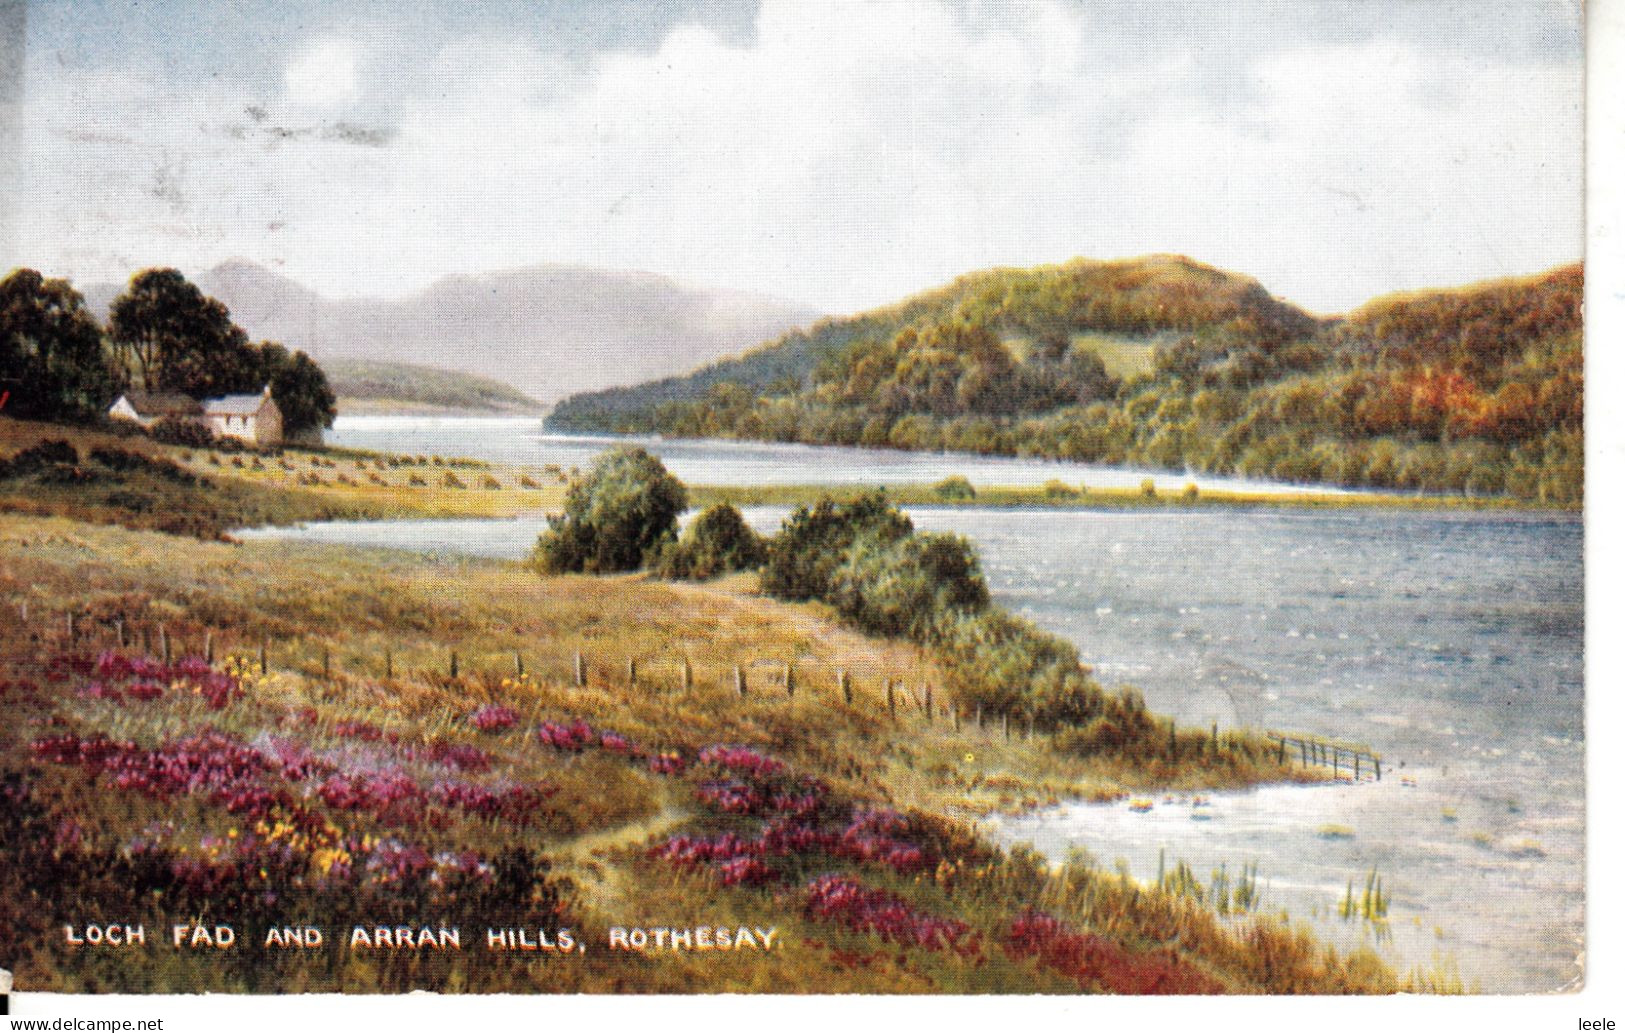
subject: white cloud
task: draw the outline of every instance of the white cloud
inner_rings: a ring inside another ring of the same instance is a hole
[[[648,269],[696,282],[760,289],[844,311],[879,303],[984,266],[1174,250],[1258,276],[1271,289],[1318,310],[1338,311],[1380,291],[1538,269],[1580,254],[1579,64],[1445,54],[1414,39],[1298,40],[1242,57],[1115,34],[1086,8],[1043,2],[981,9],[931,0],[833,5],[767,0],[750,41],[727,40],[695,25],[678,26],[655,49],[569,58],[493,33],[448,41],[429,61],[380,58],[360,37],[309,42],[288,62],[285,95],[269,102],[231,81],[136,94],[70,73],[31,93],[31,190],[43,200],[24,216],[25,261],[81,277],[104,278],[153,261],[199,268],[235,254],[260,260],[327,291],[395,293],[442,275],[551,260]],[[387,147],[356,147],[317,118],[386,122],[394,133]],[[304,135],[276,135],[244,118],[252,104]]]
[[[286,98],[292,105],[326,111],[336,110],[354,102],[359,94],[357,56],[353,45],[345,40],[327,39],[315,42],[296,55],[288,65],[285,74]]]

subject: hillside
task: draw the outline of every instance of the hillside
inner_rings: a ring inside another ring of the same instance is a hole
[[[348,359],[435,366],[496,380],[544,403],[570,394],[671,375],[738,351],[817,317],[815,312],[771,298],[740,292],[692,288],[652,274],[549,264],[474,276],[447,277],[401,298],[331,298],[251,262],[231,260],[192,278],[205,293],[222,301],[253,339],[272,339],[309,353],[326,368],[335,360]],[[123,285],[89,285],[81,289],[99,318]]]
[[[324,369],[338,399],[340,412],[373,411],[421,411],[444,410],[524,414],[537,413],[543,409],[541,403],[504,383],[488,378],[427,366],[348,359],[327,361]]]
[[[634,432],[660,431],[670,419],[658,417],[655,410],[665,403],[698,401],[723,384],[779,394],[811,384],[820,366],[839,359],[855,341],[886,341],[906,327],[961,322],[987,327],[1022,351],[1041,341],[1048,351],[1065,350],[1066,342],[1089,343],[1083,351],[1118,348],[1131,364],[1170,333],[1246,321],[1271,329],[1301,329],[1313,323],[1308,314],[1269,296],[1255,281],[1173,255],[1121,261],[1074,260],[1065,264],[1027,269],[994,269],[968,274],[944,287],[916,295],[897,304],[847,318],[822,320],[805,330],[796,330],[744,355],[716,362],[690,373],[632,387],[578,394],[563,401],[548,419],[553,429]],[[1118,356],[1100,355],[1109,364]]]
[[[567,399],[550,416],[550,427],[1041,456],[1095,463],[1236,474],[1288,481],[1513,497],[1576,506],[1583,492],[1582,266],[1572,265],[1534,276],[1378,298],[1341,319],[1317,319],[1271,296],[1254,280],[1178,257],[1156,257],[977,273],[889,308],[819,325],[690,376]]]

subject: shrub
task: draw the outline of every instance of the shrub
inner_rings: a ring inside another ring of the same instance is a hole
[[[205,426],[195,421],[172,417],[167,417],[158,421],[151,430],[151,437],[162,443],[196,448],[209,447],[217,444],[211,431]]]
[[[935,493],[939,498],[950,501],[968,501],[976,498],[976,491],[968,479],[960,475],[954,475],[936,483],[932,486]]]
[[[761,564],[765,553],[765,543],[745,521],[739,511],[730,504],[719,504],[706,510],[687,528],[680,542],[673,542],[663,549],[655,570],[661,577],[704,580],[729,572],[753,569]]]
[[[974,551],[963,537],[947,534],[921,534],[893,540],[871,537],[860,538],[849,551],[845,562],[834,572],[828,599],[842,615],[863,630],[922,642],[934,639],[939,620],[950,613],[979,611],[988,605],[989,597]]]
[[[599,573],[633,570],[653,559],[674,533],[678,515],[687,507],[687,491],[656,458],[642,448],[612,449],[599,457],[590,475],[572,484],[567,493],[563,515],[549,518],[549,529],[539,537],[532,561],[544,573],[582,572]]]
[[[937,626],[938,645],[947,661],[949,680],[959,699],[980,704],[995,713],[1025,712],[1043,727],[1086,723],[1101,715],[1121,709],[1086,672],[1074,645],[1000,609],[989,607],[976,612],[949,613]]]
[[[73,467],[79,463],[79,456],[75,448],[66,440],[52,440],[40,442],[20,451],[7,461],[0,461],[0,477],[23,477],[61,466]]]
[[[793,600],[828,599],[835,571],[845,562],[847,549],[861,536],[874,539],[878,543],[898,540],[912,533],[914,527],[908,517],[887,502],[883,493],[875,492],[843,504],[824,497],[813,507],[800,506],[785,522],[780,532],[769,541],[760,587],[770,595]]]
[[[1043,484],[1043,491],[1047,499],[1069,499],[1078,497],[1079,492],[1060,480],[1052,479]]]
[[[145,472],[180,484],[189,485],[197,483],[197,477],[182,466],[166,458],[150,456],[113,447],[94,447],[88,457],[94,462],[110,470],[122,473]]]
[[[1144,478],[1140,485],[1140,490],[1143,495],[1148,498],[1155,498],[1157,494],[1155,482],[1152,478]]]
[[[1183,498],[1187,501],[1194,501],[1198,500],[1200,494],[1199,487],[1193,482],[1186,484],[1183,490]]]

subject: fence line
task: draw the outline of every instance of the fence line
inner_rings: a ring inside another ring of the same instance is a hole
[[[852,671],[808,654],[792,659],[767,656],[722,667],[710,688],[757,705],[836,705],[863,711],[870,699],[889,720],[899,721],[913,715],[932,728],[941,714],[945,732],[986,741],[1030,741],[1040,734],[1030,711],[997,711],[997,727],[989,728],[984,704],[963,702],[955,695],[942,699],[928,679],[911,684],[897,675],[872,674],[873,692],[864,692]],[[137,645],[169,664],[178,656],[200,656],[212,665],[219,654],[241,656],[265,675],[279,668],[330,681],[335,679],[332,646],[326,643],[282,645],[280,666],[269,635],[250,636],[205,626],[186,643],[162,620],[131,620],[121,615],[96,618],[82,608],[63,611],[59,624],[22,600],[17,607],[18,621],[38,642],[59,636],[69,651]],[[607,668],[595,665],[586,649],[576,649],[556,679],[544,675],[545,665],[529,663],[522,649],[501,654],[516,678],[541,678],[559,685],[644,690],[652,697],[699,691],[703,684],[690,657],[673,649],[626,657]],[[1370,747],[1305,733],[1232,729],[1227,732],[1229,746],[1251,752],[1242,733],[1251,732],[1269,744],[1278,766],[1330,767],[1335,778],[1382,780],[1382,756]],[[348,650],[350,670],[337,672],[339,677],[368,673],[392,682],[398,676],[397,651],[388,642],[375,654]],[[478,669],[458,650],[439,651],[444,661],[415,673],[457,681],[497,676],[497,668]],[[1217,723],[1194,739],[1168,720],[1169,754],[1177,760],[1182,750],[1220,752],[1222,739]],[[808,669],[820,667],[832,673],[825,692]],[[676,682],[656,675],[668,667]]]

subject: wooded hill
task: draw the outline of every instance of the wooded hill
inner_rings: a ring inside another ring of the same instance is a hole
[[[544,408],[540,402],[507,384],[485,377],[422,365],[352,359],[329,360],[325,366],[341,410],[364,408],[368,411],[403,410],[451,410],[477,412],[527,414],[538,413]],[[367,403],[361,407],[351,403]]]
[[[755,351],[675,379],[567,399],[548,420],[554,429],[633,432],[1018,454],[1332,484],[1511,496],[1577,505],[1583,489],[1582,266],[1567,266],[1536,276],[1380,298],[1339,319],[1318,319],[1268,294],[1256,281],[1173,255],[1138,259],[980,272],[882,310],[816,324]]]

